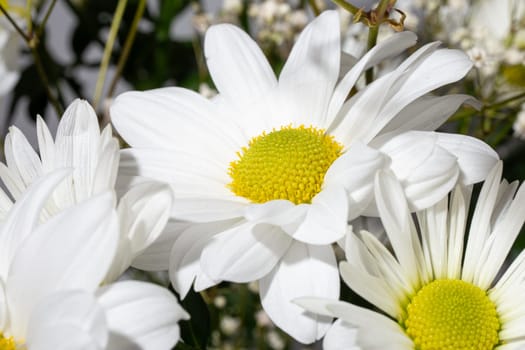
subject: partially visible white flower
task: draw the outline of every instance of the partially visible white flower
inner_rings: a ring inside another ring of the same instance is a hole
[[[113,206],[113,194],[107,191],[66,209],[44,223],[39,224],[42,208],[57,185],[64,180],[70,170],[58,170],[35,180],[14,205],[0,229],[0,342],[2,349],[13,350],[17,349],[40,350],[63,349],[120,349],[138,345],[143,349],[169,349],[179,340],[178,320],[189,317],[168,290],[148,283],[129,281],[99,287],[103,280],[116,252],[119,236],[117,215]]]
[[[339,265],[342,278],[355,292],[380,310],[375,311],[344,302],[336,302],[314,298],[301,298],[296,301],[311,312],[339,317],[324,339],[324,350],[353,349],[397,349],[402,350],[423,349],[523,349],[525,332],[525,294],[525,250],[507,267],[504,262],[525,221],[525,186],[501,180],[502,162],[497,162],[482,187],[471,220],[467,219],[469,215],[470,189],[459,186],[448,196],[432,207],[411,216],[400,185],[390,173],[384,171],[376,176],[375,187],[381,219],[390,241],[389,247],[382,244],[369,232],[350,233],[347,237],[346,248],[347,260]]]
[[[42,176],[58,169],[71,168],[73,173],[57,187],[43,209],[41,219],[44,222],[76,204],[107,191],[115,195],[115,182],[120,158],[118,141],[112,136],[111,125],[106,126],[100,133],[97,117],[93,109],[86,101],[76,100],[66,110],[60,121],[55,139],[53,139],[49,130],[42,118],[37,117],[37,131],[39,154],[34,151],[21,131],[13,125],[5,139],[5,153],[7,166],[0,162],[0,176],[15,201],[19,199],[30,185]],[[116,280],[132,262],[143,251],[157,238],[164,228],[171,210],[172,196],[168,187],[159,183],[149,182],[135,186],[125,193],[116,206],[119,218],[121,235],[118,252],[112,267],[108,273],[106,281]],[[9,198],[0,190],[0,212],[5,216],[11,205]]]
[[[243,4],[242,0],[223,0],[223,5],[222,7],[223,11],[233,14],[238,15],[242,12],[243,8]]]
[[[227,315],[222,317],[220,321],[220,328],[225,335],[231,335],[235,334],[238,330],[241,324],[240,318],[236,318]]]
[[[255,315],[256,323],[258,327],[273,327],[273,323],[267,314],[264,310],[258,310]]]
[[[213,303],[217,308],[222,309],[226,306],[227,302],[226,298],[222,295],[218,295],[213,299]]]
[[[273,330],[272,330],[267,333],[266,338],[267,342],[271,349],[280,350],[284,349],[286,345],[282,337],[277,331]]]

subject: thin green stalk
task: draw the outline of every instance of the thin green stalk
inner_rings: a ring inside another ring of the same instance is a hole
[[[341,7],[347,11],[355,15],[356,13],[360,11],[361,10],[357,7],[343,0],[332,0],[335,4]]]
[[[197,68],[199,79],[200,82],[204,82],[208,76],[208,71],[205,63],[204,60],[203,50],[200,41],[199,36],[195,35],[194,34],[192,42],[192,46],[194,53],[195,59],[197,64]]]
[[[31,39],[22,29],[10,15],[6,9],[0,3],[0,11],[4,14],[7,19],[11,24],[14,28],[22,37],[27,43],[31,42]]]
[[[495,103],[490,105],[485,106],[484,109],[492,109],[500,107],[505,105],[516,100],[518,100],[524,98],[525,98],[525,92],[524,92],[513,96],[501,101]]]
[[[63,113],[63,109],[61,105],[58,100],[51,91],[48,77],[42,64],[38,51],[38,47],[30,47],[37,71],[44,86],[47,95],[49,100],[56,112],[59,119]]]
[[[53,10],[56,3],[56,0],[52,0],[51,4],[50,4],[42,21],[39,25],[36,31],[38,37],[41,37],[42,33],[49,18]]]
[[[112,22],[108,38],[105,47],[102,60],[100,67],[94,94],[93,101],[93,105],[96,111],[99,105],[109,64],[112,51],[117,34],[124,12],[128,0],[119,0]]]
[[[391,0],[381,0],[379,4],[374,12],[376,17],[373,22],[369,29],[368,37],[367,42],[367,51],[373,48],[377,43],[377,39],[379,31],[380,26],[383,20],[387,14],[388,8],[391,3]],[[365,73],[366,84],[370,84],[374,80],[373,67],[370,67]]]
[[[140,0],[136,10],[135,15],[126,39],[121,55],[118,62],[115,74],[111,82],[108,92],[107,97],[112,97],[119,79],[126,63],[136,35],[138,25],[143,15],[145,8],[146,0]]]
[[[28,29],[28,33],[32,33],[33,31],[33,24],[31,14],[32,4],[32,0],[27,0],[26,3],[26,9],[27,17],[26,15]]]
[[[42,64],[38,50],[38,36],[31,36],[24,32],[16,22],[9,14],[4,7],[0,3],[0,10],[6,17],[16,30],[21,36],[31,51],[34,61],[37,72],[44,87],[47,96],[49,100],[56,112],[58,117],[62,116],[63,110],[58,100],[51,91],[48,77]],[[32,5],[31,4],[30,0],[28,2],[28,6]]]
[[[376,45],[379,29],[379,24],[376,24],[370,27],[369,26],[369,31],[367,41],[367,51],[368,51]],[[373,67],[370,67],[370,68],[366,70],[365,75],[366,85],[370,84],[374,79],[374,74]]]

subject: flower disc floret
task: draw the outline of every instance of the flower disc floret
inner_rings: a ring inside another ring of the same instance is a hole
[[[268,201],[279,199],[286,199],[296,204],[310,203],[313,197],[321,191],[325,174],[332,163],[341,155],[343,146],[334,140],[333,136],[326,135],[324,130],[311,127],[300,126],[295,128],[287,126],[277,130],[273,130],[269,133],[264,132],[250,140],[248,147],[244,147],[238,154],[239,159],[230,163],[229,174],[233,180],[228,186],[235,194],[246,198],[255,203],[264,203]]]
[[[407,334],[414,340],[416,350],[432,350],[443,349],[466,350],[470,349],[487,350],[492,349],[499,344],[499,337],[500,321],[494,304],[483,290],[476,286],[461,280],[435,280],[418,291],[407,307],[407,317],[404,323]]]
[[[7,337],[9,338],[4,337],[0,332],[0,350],[16,350],[16,345],[15,341],[13,337]]]

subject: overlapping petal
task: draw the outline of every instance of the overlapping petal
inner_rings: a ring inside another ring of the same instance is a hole
[[[278,326],[298,340],[304,343],[311,343],[324,335],[331,321],[331,317],[318,316],[308,313],[291,302],[298,297],[308,295],[337,300],[339,292],[339,281],[335,258],[332,248],[328,246],[314,246],[294,241],[279,263],[270,273],[259,281],[261,300],[264,309],[274,322]]]
[[[179,339],[180,335],[178,324],[179,320],[189,318],[188,314],[181,308],[173,294],[166,289],[150,283],[135,281],[124,281],[109,285],[98,290],[96,294],[98,301],[106,314],[108,328],[110,332],[108,348],[125,349],[137,348],[146,350],[167,349],[172,348]]]

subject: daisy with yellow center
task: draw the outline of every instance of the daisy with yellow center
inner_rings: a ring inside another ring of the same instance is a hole
[[[148,350],[171,349],[179,339],[178,321],[189,317],[178,303],[174,295],[165,288],[150,283],[135,281],[122,281],[101,286],[117,252],[119,240],[119,225],[112,192],[106,191],[62,211],[44,223],[39,223],[43,207],[57,186],[64,181],[71,170],[63,169],[49,173],[34,181],[15,203],[0,228],[0,350],[103,349],[124,349],[138,348]]]
[[[324,335],[330,319],[309,315],[290,301],[305,294],[336,299],[339,294],[339,278],[332,244],[344,237],[347,223],[364,213],[374,213],[373,178],[378,169],[389,166],[402,181],[413,209],[428,207],[440,199],[459,181],[469,184],[482,180],[498,157],[488,146],[472,138],[431,132],[465,101],[473,102],[469,96],[455,95],[440,97],[426,95],[433,89],[460,79],[473,65],[464,54],[454,50],[437,50],[438,42],[426,45],[393,70],[346,101],[347,96],[363,72],[388,57],[396,55],[415,43],[414,33],[400,33],[381,43],[365,55],[340,79],[340,38],[339,17],[335,11],[326,11],[309,24],[299,37],[278,79],[262,52],[248,35],[235,26],[224,24],[210,27],[206,35],[204,49],[209,70],[219,94],[211,100],[182,88],[165,88],[142,92],[129,92],[117,97],[111,109],[112,122],[131,148],[122,151],[118,183],[128,185],[150,178],[170,184],[175,197],[172,214],[175,230],[167,230],[142,261],[150,267],[169,268],[172,285],[184,297],[193,283],[196,290],[203,290],[224,280],[242,283],[259,281],[262,305],[274,323],[301,342],[309,343]],[[171,241],[173,249],[165,249]]]
[[[492,170],[482,188],[471,222],[467,225],[470,190],[458,186],[451,195],[426,210],[417,213],[417,223],[412,219],[400,185],[392,175],[385,172],[376,177],[376,196],[381,218],[392,247],[393,254],[369,232],[349,233],[346,242],[347,261],[340,264],[341,275],[350,288],[382,311],[376,312],[347,303],[306,297],[295,301],[311,312],[339,318],[328,332],[324,340],[324,349],[350,349],[354,347],[361,349],[412,349],[423,350],[444,349],[467,350],[517,349],[525,346],[523,318],[525,314],[523,293],[525,272],[525,252],[521,253],[506,270],[501,271],[505,259],[525,220],[525,187],[514,183],[500,182],[502,169],[501,162]],[[465,229],[471,227],[465,241]]]

